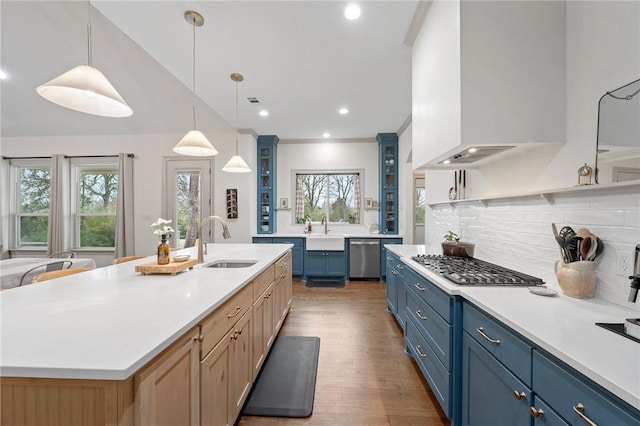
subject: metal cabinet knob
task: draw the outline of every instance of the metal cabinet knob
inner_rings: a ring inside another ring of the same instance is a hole
[[[537,409],[537,408],[532,406],[531,408],[530,406],[530,412],[531,416],[535,418],[539,418],[544,417],[545,412],[541,409]]]
[[[523,391],[514,390],[513,393],[515,399],[518,400],[526,399],[526,393]]]

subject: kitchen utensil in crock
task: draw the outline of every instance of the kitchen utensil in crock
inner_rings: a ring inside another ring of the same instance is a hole
[[[565,249],[565,240],[564,238],[557,235],[555,238],[560,248],[560,253],[562,258],[565,263],[569,263]]]
[[[592,240],[590,235],[582,240],[580,247],[580,260],[588,260],[588,255],[591,248],[591,246]]]

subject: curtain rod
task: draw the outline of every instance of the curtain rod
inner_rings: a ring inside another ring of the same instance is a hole
[[[91,155],[71,156],[65,155],[64,158],[117,158],[119,155]],[[17,159],[51,159],[51,156],[41,156],[19,157],[14,157],[2,156],[2,159],[8,160]],[[127,157],[131,158],[135,158],[135,154],[131,153],[127,153]]]

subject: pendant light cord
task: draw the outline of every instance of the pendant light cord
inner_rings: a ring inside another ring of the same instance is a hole
[[[192,55],[192,92],[193,114],[193,125],[195,131],[197,129],[196,124],[196,70],[195,72],[196,64],[196,40],[195,36],[196,28],[196,21],[194,16],[192,23],[193,28],[192,35],[193,42]]]
[[[88,66],[92,67],[92,62],[91,29],[91,3],[92,2],[88,1],[88,13],[87,34],[87,46],[88,62]]]
[[[239,112],[238,114],[239,109],[238,104],[238,87],[239,83],[240,82],[236,81],[236,109],[235,113],[236,117],[236,130],[235,141],[236,155],[238,155],[238,135],[239,131],[238,126],[238,118]]]

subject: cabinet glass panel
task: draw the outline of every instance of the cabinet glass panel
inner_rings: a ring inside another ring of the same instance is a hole
[[[396,148],[393,146],[386,146],[384,150],[384,187],[396,187]]]
[[[384,215],[385,232],[392,233],[396,232],[396,219],[395,214],[396,196],[396,192],[385,192],[385,201],[384,199],[385,207],[385,217]]]
[[[267,189],[271,187],[271,181],[270,158],[270,148],[260,148],[260,158],[261,188]]]
[[[270,216],[270,193],[261,193],[260,198],[260,209],[261,213],[260,222],[260,230],[264,232],[269,232]]]

